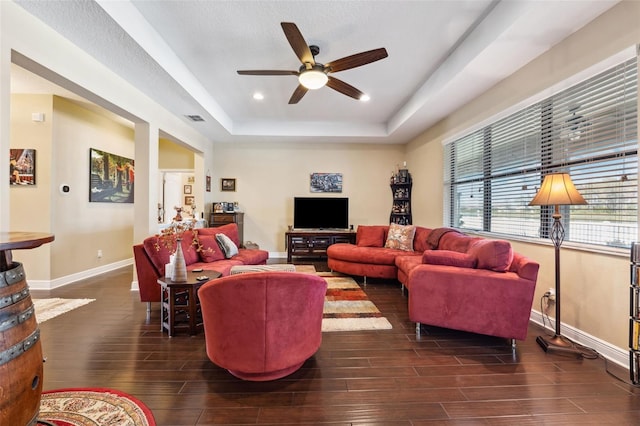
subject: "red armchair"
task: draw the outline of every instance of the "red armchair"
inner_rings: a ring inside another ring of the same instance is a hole
[[[270,271],[233,275],[210,281],[202,286],[198,292],[203,318],[207,354],[211,361],[240,379],[254,381],[263,381],[279,379],[295,372],[319,349],[322,338],[321,328],[323,308],[327,285],[326,281],[318,276],[294,272],[274,272]]]

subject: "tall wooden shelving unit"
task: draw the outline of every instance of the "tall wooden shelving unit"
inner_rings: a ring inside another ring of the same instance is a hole
[[[392,175],[390,185],[392,193],[392,207],[389,222],[402,225],[412,225],[411,201],[412,181],[411,176],[407,169],[400,169],[398,172]]]
[[[630,258],[631,262],[630,281],[630,303],[629,336],[630,376],[631,382],[635,385],[640,384],[640,243],[633,243],[631,247],[631,254]]]

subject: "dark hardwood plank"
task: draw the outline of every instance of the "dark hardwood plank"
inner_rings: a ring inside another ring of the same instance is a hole
[[[40,324],[45,361],[44,390],[68,387],[110,387],[135,395],[151,408],[159,425],[270,424],[319,425],[417,425],[608,424],[625,425],[640,424],[640,389],[629,384],[624,367],[608,365],[601,359],[581,360],[545,354],[534,341],[543,330],[531,324],[529,335],[513,352],[507,340],[433,327],[423,326],[420,338],[416,338],[415,325],[408,320],[407,297],[396,281],[370,279],[363,289],[393,325],[393,330],[325,333],[321,349],[295,374],[274,382],[243,382],[210,362],[206,355],[204,335],[170,337],[160,331],[159,307],[154,305],[150,318],[146,318],[146,307],[130,289],[133,268],[128,267],[50,291],[32,291],[32,297],[95,298],[95,302]],[[327,270],[324,262],[313,262],[318,270]]]

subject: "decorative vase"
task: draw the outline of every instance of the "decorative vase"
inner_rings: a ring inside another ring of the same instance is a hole
[[[171,280],[174,282],[187,282],[187,273],[186,264],[181,244],[181,239],[177,239],[176,245],[177,243],[176,251],[174,257],[171,274]]]

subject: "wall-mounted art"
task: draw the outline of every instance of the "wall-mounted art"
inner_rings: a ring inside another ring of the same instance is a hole
[[[36,149],[10,149],[10,185],[36,185]]]
[[[236,179],[234,178],[222,178],[221,181],[221,191],[228,191],[235,192],[236,190]]]
[[[134,203],[134,160],[114,154],[91,148],[90,151],[90,181],[89,202],[95,202],[128,203]]]
[[[342,193],[342,173],[312,173],[310,176],[310,191],[316,193],[325,192]]]

